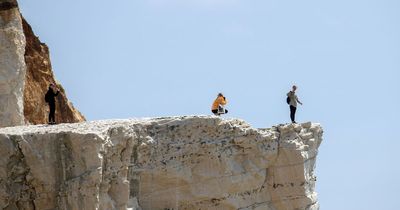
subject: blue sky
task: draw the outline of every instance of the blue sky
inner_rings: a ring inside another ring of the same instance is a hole
[[[90,120],[105,119],[197,114],[208,114],[212,101],[218,92],[224,92],[229,101],[230,117],[243,118],[255,127],[266,127],[290,121],[285,96],[293,83],[299,85],[298,96],[305,103],[298,111],[298,121],[321,122],[325,131],[317,162],[317,189],[322,210],[398,210],[398,195],[400,171],[398,152],[400,140],[396,133],[399,124],[400,54],[400,0],[337,0],[325,1],[309,0],[303,1],[273,0],[117,0],[113,1],[97,0],[40,0],[34,1],[20,0],[21,10],[41,40],[50,47],[53,68],[58,80],[63,84],[71,101]]]

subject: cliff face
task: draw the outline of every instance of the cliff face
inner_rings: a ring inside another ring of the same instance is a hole
[[[57,83],[53,74],[50,60],[48,47],[38,39],[33,32],[31,27],[22,17],[22,23],[23,29],[26,39],[25,58],[26,68],[26,72],[24,94],[24,114],[26,122],[32,124],[43,124],[48,122],[48,108],[43,96],[47,91],[50,83]],[[57,84],[60,89],[60,93],[57,97],[56,106],[56,122],[63,123],[83,122],[85,119],[81,113],[77,110],[74,107],[68,100],[64,90],[60,84]]]
[[[16,0],[0,0],[0,127],[3,127],[17,125],[21,125],[24,123],[23,106],[23,92],[26,68],[24,59],[25,45],[25,39],[21,22],[22,22]]]
[[[317,150],[322,140],[322,128],[317,124],[307,123],[296,125],[281,125],[268,129],[254,129],[241,120],[225,120],[215,117],[179,117],[133,120],[103,121],[52,126],[33,126],[5,128],[0,130],[0,209],[39,209],[43,210],[58,209],[105,209],[141,209],[146,210],[185,209],[189,210],[198,209],[210,210],[241,209],[274,210],[319,209],[314,189],[315,179],[314,172]]]
[[[52,71],[49,55],[49,51],[46,45],[40,42],[33,32],[28,23],[22,18],[16,0],[0,0],[0,127],[28,124],[40,124],[47,123],[48,108],[44,100],[44,95],[47,90],[50,83],[56,83],[54,75]],[[56,121],[65,123],[70,122],[81,122],[86,120],[73,106],[67,99],[64,89],[58,84],[62,93],[57,97],[56,112]]]

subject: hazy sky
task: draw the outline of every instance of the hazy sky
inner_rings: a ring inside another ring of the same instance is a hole
[[[298,95],[305,105],[298,108],[298,121],[320,122],[325,129],[324,138],[317,161],[317,189],[322,210],[399,210],[398,200],[400,184],[399,150],[400,146],[399,130],[400,123],[400,0],[311,0],[299,1],[277,0],[102,0],[20,0],[21,10],[37,34],[50,48],[53,67],[56,75],[67,91],[68,97],[81,112],[90,120],[110,118],[128,118],[154,116],[209,114],[212,101],[218,92],[223,92],[228,97],[230,114],[226,117],[242,118],[256,127],[267,127],[289,121],[289,109],[285,102],[286,94],[294,83],[299,86]]]

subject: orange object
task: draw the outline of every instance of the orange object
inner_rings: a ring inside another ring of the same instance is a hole
[[[221,105],[225,105],[227,104],[227,100],[222,96],[220,96],[216,98],[212,105],[212,109],[210,110],[217,110],[220,104]]]

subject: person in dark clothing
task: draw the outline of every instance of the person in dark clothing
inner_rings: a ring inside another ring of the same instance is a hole
[[[59,90],[54,84],[50,84],[47,92],[45,95],[45,100],[49,105],[49,110],[50,108],[49,115],[49,119],[48,117],[49,124],[56,124],[55,119],[55,110],[56,106],[55,101],[55,97],[59,94]]]
[[[287,95],[289,99],[288,104],[289,102],[290,108],[290,116],[292,123],[296,123],[295,118],[295,116],[297,108],[297,103],[303,105],[299,100],[295,92],[297,90],[297,86],[293,85],[292,90],[293,91],[288,92]]]

